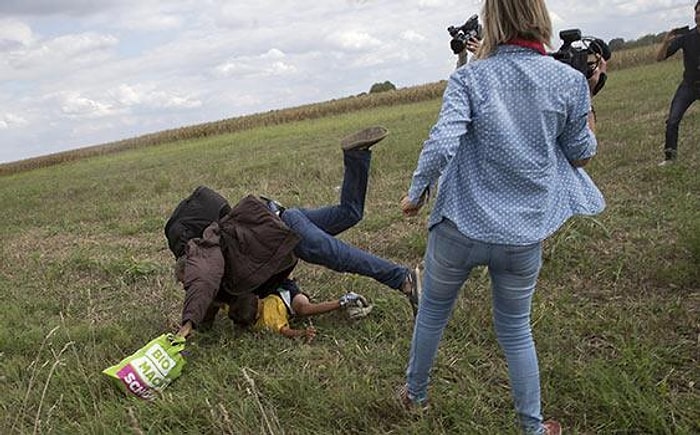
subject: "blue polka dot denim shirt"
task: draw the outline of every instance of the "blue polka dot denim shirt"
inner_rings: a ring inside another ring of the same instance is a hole
[[[577,214],[591,215],[600,213],[605,205],[603,196],[583,169],[573,167],[570,162],[591,157],[596,153],[597,142],[587,123],[587,116],[591,106],[588,86],[585,77],[573,68],[528,48],[503,44],[488,58],[472,62],[455,71],[448,81],[439,118],[423,146],[409,192],[409,199],[416,204],[426,188],[437,184],[438,192],[429,221],[429,227],[448,217],[466,237],[489,243],[527,245],[541,241],[553,233],[570,217]]]

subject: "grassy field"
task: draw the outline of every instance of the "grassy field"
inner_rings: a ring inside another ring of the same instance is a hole
[[[367,433],[516,433],[505,364],[491,328],[488,282],[482,269],[468,282],[443,339],[431,386],[432,410],[422,418],[411,418],[394,402],[393,391],[403,380],[412,326],[411,310],[403,297],[370,280],[302,264],[295,273],[303,288],[320,301],[350,289],[366,295],[377,305],[371,316],[355,324],[334,313],[313,319],[319,335],[311,346],[269,334],[239,333],[221,316],[210,332],[196,334],[188,345],[191,355],[183,375],[153,404],[125,398],[101,372],[161,333],[173,329],[179,318],[183,293],[171,276],[172,259],[162,233],[163,224],[178,201],[202,183],[215,188],[234,201],[248,192],[270,195],[287,205],[318,205],[335,201],[342,170],[338,138],[366,125],[383,124],[393,133],[375,149],[365,221],[342,236],[345,240],[403,264],[416,264],[425,249],[427,209],[415,219],[403,219],[397,205],[408,184],[422,141],[436,118],[440,100],[424,102],[373,108],[346,114],[149,147],[3,176],[0,183],[2,253],[0,291],[5,295],[0,332],[0,433],[114,434],[129,433],[243,433],[248,434]],[[595,101],[599,122],[599,154],[588,170],[608,199],[607,211],[594,219],[574,218],[545,243],[545,265],[533,307],[534,331],[539,353],[545,415],[560,420],[568,433],[692,434],[700,432],[700,131],[700,106],[690,109],[681,127],[680,164],[660,169],[664,119],[682,70],[678,61],[624,69],[611,75],[607,87]]]

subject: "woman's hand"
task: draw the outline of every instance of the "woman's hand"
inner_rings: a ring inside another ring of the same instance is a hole
[[[408,217],[415,216],[418,212],[422,206],[422,203],[417,204],[413,204],[409,199],[408,195],[405,195],[401,201],[401,208],[404,215]]]
[[[419,200],[417,204],[412,203],[407,195],[402,198],[401,202],[401,206],[403,214],[408,217],[415,216],[424,204],[429,201],[430,195],[430,189],[428,186],[424,191]]]
[[[467,50],[473,54],[476,54],[476,50],[477,51],[481,44],[479,40],[475,38],[470,38],[466,43],[466,50]]]

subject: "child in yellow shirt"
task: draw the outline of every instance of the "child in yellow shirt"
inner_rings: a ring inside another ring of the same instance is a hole
[[[369,314],[374,306],[368,304],[366,299],[361,295],[351,292],[343,294],[339,299],[315,303],[311,302],[308,296],[301,291],[294,280],[288,279],[269,295],[262,297],[252,294],[239,298],[236,303],[237,313],[230,313],[230,315],[238,325],[246,327],[251,326],[253,330],[258,331],[267,330],[278,333],[290,338],[304,337],[308,343],[315,337],[316,331],[314,327],[310,326],[304,329],[295,329],[290,326],[289,321],[292,316],[310,316],[348,308],[348,313],[351,319],[361,318]]]

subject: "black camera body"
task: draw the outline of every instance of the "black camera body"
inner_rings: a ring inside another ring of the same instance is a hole
[[[597,67],[598,63],[597,59],[590,60],[590,55],[598,55],[607,61],[611,56],[611,52],[608,45],[601,39],[593,37],[582,37],[580,29],[568,29],[560,32],[559,36],[563,42],[558,51],[549,54],[555,59],[564,63],[572,67],[582,73],[587,79],[591,77]],[[600,76],[595,88],[592,92],[594,96],[602,89],[606,81],[607,77],[603,72]]]
[[[563,42],[558,51],[549,54],[557,60],[569,65],[583,74],[589,79],[592,75],[596,66],[596,62],[589,62],[589,56],[597,54],[607,61],[611,56],[611,52],[607,44],[599,38],[591,37],[582,37],[580,29],[570,29],[566,30],[562,30],[559,35]]]
[[[467,41],[473,38],[481,40],[483,29],[478,20],[478,15],[474,14],[461,26],[457,27],[453,26],[449,26],[447,29],[452,38],[450,42],[450,46],[454,54],[459,54],[465,49]]]

